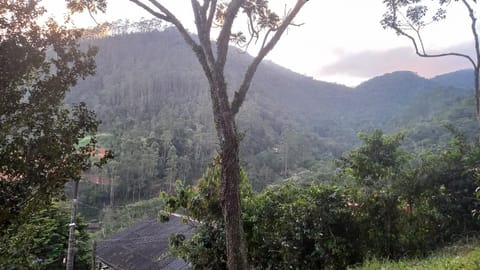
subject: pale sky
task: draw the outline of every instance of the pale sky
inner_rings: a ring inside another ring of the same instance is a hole
[[[385,10],[381,0],[309,0],[295,20],[296,23],[305,23],[300,27],[291,27],[267,58],[268,59],[291,70],[320,80],[353,86],[372,77],[398,70],[409,70],[427,78],[443,73],[469,67],[467,61],[453,57],[438,59],[424,59],[416,56],[409,40],[396,35],[392,30],[384,30],[379,23]],[[433,25],[426,29],[425,36],[426,47],[441,52],[447,50],[454,50],[462,52],[470,52],[473,45],[468,15],[463,9],[455,9],[452,4],[447,20],[439,25]],[[95,16],[100,21],[113,21],[119,19],[137,20],[142,17],[151,17],[139,7],[126,0],[109,0],[107,14]],[[183,21],[185,26],[193,32],[193,17],[190,10],[190,0],[160,0]],[[282,15],[285,5],[290,8],[297,0],[269,0],[277,12]],[[64,1],[58,0],[45,0],[47,9],[56,14],[61,14]],[[77,25],[84,26],[86,22],[92,24],[92,19],[85,15],[74,18]]]

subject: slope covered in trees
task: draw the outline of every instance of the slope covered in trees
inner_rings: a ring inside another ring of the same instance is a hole
[[[161,32],[133,33],[88,41],[99,47],[99,52],[96,58],[97,75],[79,84],[66,99],[70,103],[84,101],[95,110],[102,123],[101,130],[105,132],[104,145],[115,152],[116,158],[102,174],[113,182],[114,200],[119,202],[134,201],[154,196],[160,189],[171,190],[177,178],[190,184],[200,177],[211,160],[217,148],[206,82],[193,54],[183,43],[180,36],[171,28]],[[472,110],[468,107],[470,91],[462,88],[464,84],[449,85],[439,78],[428,80],[409,72],[395,72],[374,78],[354,88],[319,81],[297,74],[270,62],[261,65],[246,101],[239,114],[239,127],[244,134],[242,141],[242,162],[255,189],[260,189],[273,182],[307,171],[325,167],[325,161],[338,156],[358,143],[356,132],[377,128],[392,131],[407,127],[409,131],[405,140],[407,145],[416,146],[415,141],[422,141],[422,146],[432,145],[442,139],[444,120],[455,120],[459,117],[470,117]],[[251,56],[233,48],[227,66],[227,77],[237,84],[238,73],[248,64]],[[467,121],[464,128],[472,131],[472,124]],[[103,198],[107,201],[109,190],[105,188]]]

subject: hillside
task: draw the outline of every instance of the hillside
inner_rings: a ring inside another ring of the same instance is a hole
[[[445,74],[438,75],[431,79],[433,81],[439,84],[449,87],[466,90],[470,91],[473,87],[473,71],[471,70],[465,69],[467,70],[461,70]],[[465,92],[463,91],[459,91],[459,93]]]
[[[190,183],[199,178],[215,153],[216,142],[206,81],[194,55],[175,31],[168,29],[162,32],[129,34],[89,41],[100,48],[97,58],[97,75],[79,83],[67,98],[68,103],[85,102],[96,111],[102,122],[102,132],[113,134],[107,146],[113,149],[117,158],[111,163],[108,177],[117,178],[116,193],[127,201],[150,197],[161,188],[170,189],[177,178]],[[310,169],[318,163],[338,156],[357,143],[356,132],[376,128],[392,131],[408,126],[415,126],[421,121],[429,123],[427,127],[421,126],[415,134],[420,140],[434,118],[439,118],[438,110],[445,110],[445,105],[459,104],[462,95],[454,92],[438,78],[431,80],[424,79],[411,72],[396,72],[376,77],[354,88],[319,81],[293,72],[270,62],[266,62],[261,65],[239,116],[239,127],[245,135],[242,144],[242,162],[255,188],[260,189],[270,183]],[[227,76],[230,81],[230,89],[234,89],[252,57],[232,47],[230,60],[227,64]],[[435,139],[429,139],[428,143],[435,143]],[[438,124],[435,130],[443,128]]]

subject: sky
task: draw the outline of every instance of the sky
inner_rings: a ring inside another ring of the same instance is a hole
[[[469,68],[469,64],[465,60],[455,57],[428,59],[418,57],[414,52],[411,42],[404,37],[399,36],[392,30],[384,30],[380,23],[385,9],[382,0],[310,0],[303,8],[295,20],[299,27],[292,26],[269,55],[267,59],[296,72],[319,80],[354,86],[373,77],[399,70],[409,70],[427,78],[461,69]],[[474,46],[470,28],[468,14],[458,3],[452,2],[445,21],[432,25],[425,29],[424,41],[430,52],[442,52],[447,51],[470,52]],[[109,0],[107,14],[95,16],[98,21],[113,21],[119,19],[137,20],[142,17],[149,18],[150,15],[128,0]],[[159,0],[175,13],[188,29],[194,32],[193,16],[190,10],[190,0]],[[297,0],[270,0],[273,9],[279,14],[283,14],[286,7],[292,7]],[[44,0],[46,7],[53,14],[62,14],[64,10],[60,0]],[[93,20],[85,15],[74,17],[75,22],[78,26],[93,25]],[[256,51],[249,51],[253,56]]]

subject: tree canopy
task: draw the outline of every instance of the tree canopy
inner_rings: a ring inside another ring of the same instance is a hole
[[[96,48],[82,50],[78,42],[82,32],[78,30],[72,30],[58,24],[52,19],[47,19],[45,23],[40,23],[46,11],[40,4],[40,0],[0,1],[0,97],[0,173],[0,228],[15,221],[22,213],[26,215],[32,211],[50,203],[51,198],[61,193],[66,182],[71,179],[79,179],[81,172],[91,166],[89,159],[95,149],[95,141],[94,137],[84,146],[77,146],[78,141],[87,135],[92,135],[96,132],[98,124],[94,113],[81,103],[69,108],[62,104],[67,90],[76,84],[78,79],[94,74]]]

